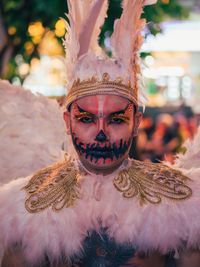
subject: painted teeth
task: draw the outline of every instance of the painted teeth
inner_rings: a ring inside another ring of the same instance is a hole
[[[112,162],[115,157],[118,160],[128,149],[131,143],[131,139],[130,138],[127,142],[120,139],[119,146],[118,148],[115,142],[111,146],[111,143],[103,145],[105,146],[103,147],[101,147],[99,143],[95,144],[96,143],[89,144],[85,144],[81,141],[78,143],[79,138],[78,140],[77,136],[76,138],[74,133],[72,133],[72,139],[75,147],[77,151],[81,154],[85,154],[85,159],[89,158],[91,162],[92,162],[95,157],[95,165],[101,157],[102,158],[103,158],[105,164],[106,158],[110,158]]]

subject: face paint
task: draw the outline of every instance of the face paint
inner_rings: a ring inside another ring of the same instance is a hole
[[[96,135],[95,141],[103,142],[108,141],[106,136],[104,132],[102,131],[104,130],[100,130],[100,131],[97,136]]]
[[[74,118],[79,121],[89,122],[93,122],[95,118],[95,116],[89,112],[85,111],[79,107],[79,106],[76,101],[74,104],[74,114],[75,114]]]
[[[103,171],[106,169],[112,169],[117,168],[126,157],[128,157],[128,153],[130,148],[133,135],[134,124],[134,120],[133,104],[126,99],[118,96],[110,95],[97,95],[95,96],[90,96],[79,99],[72,104],[71,111],[69,115],[70,120],[68,124],[70,127],[70,131],[74,146],[83,165],[89,170],[93,172]]]
[[[118,159],[117,160],[124,155],[127,151],[131,143],[131,139],[124,141],[121,138],[119,142],[104,144],[104,146],[101,146],[100,143],[89,143],[85,144],[77,137],[76,137],[75,133],[72,133],[72,137],[73,143],[77,151],[87,159],[89,159],[92,163],[94,159],[94,161],[95,165],[97,163],[99,159],[103,159],[103,163],[105,164],[107,158],[111,160],[111,163],[114,159]]]
[[[132,114],[133,110],[133,104],[128,104],[127,109],[126,107],[125,114],[126,116],[130,115],[131,112]]]

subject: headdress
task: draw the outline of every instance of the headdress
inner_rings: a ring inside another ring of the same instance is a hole
[[[113,49],[113,54],[112,58],[106,55],[98,44],[98,36],[100,32],[100,28],[103,24],[106,16],[108,5],[108,0],[68,0],[68,4],[69,14],[67,15],[70,25],[65,21],[67,31],[64,43],[66,53],[66,57],[65,61],[67,74],[67,83],[68,91],[66,103],[67,107],[75,100],[81,97],[99,94],[112,94],[124,97],[132,101],[136,104],[144,104],[145,99],[145,95],[142,89],[141,80],[141,74],[139,58],[139,52],[143,39],[141,32],[145,25],[146,21],[140,18],[143,11],[143,6],[153,4],[157,1],[155,0],[123,0],[122,5],[123,11],[120,19],[115,20],[114,31],[111,37],[111,45]]]

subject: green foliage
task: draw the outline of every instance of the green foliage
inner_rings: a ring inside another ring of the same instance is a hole
[[[67,12],[67,0],[0,0],[0,16],[2,16],[4,27],[7,33],[7,46],[11,46],[13,50],[11,59],[10,59],[6,75],[4,72],[4,77],[11,79],[16,73],[16,65],[14,59],[17,54],[21,54],[26,62],[30,62],[31,58],[39,56],[36,43],[33,50],[29,55],[27,54],[23,44],[32,40],[28,33],[28,28],[31,23],[41,21],[44,27],[47,28],[54,29],[55,24],[59,17],[64,17],[64,13]],[[149,28],[153,34],[157,33],[160,29],[157,24],[166,19],[166,17],[172,17],[178,19],[186,18],[189,12],[179,4],[177,0],[170,0],[169,4],[165,4],[160,0],[158,0],[157,5],[145,7],[144,17],[146,18],[148,22],[154,22],[149,24]],[[112,35],[114,20],[120,16],[122,11],[121,6],[121,0],[110,0],[108,15],[100,35],[99,43],[103,46],[105,37],[105,34]],[[0,51],[0,69],[2,66],[2,61],[6,48]],[[13,34],[8,34],[9,28],[14,27],[17,31]]]

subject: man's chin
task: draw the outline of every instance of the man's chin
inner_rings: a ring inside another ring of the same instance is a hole
[[[92,160],[86,159],[82,157],[80,157],[80,159],[85,168],[89,171],[95,173],[101,173],[105,174],[107,173],[111,173],[117,169],[120,166],[124,159],[123,158],[111,160],[110,158],[105,159],[101,158]]]

